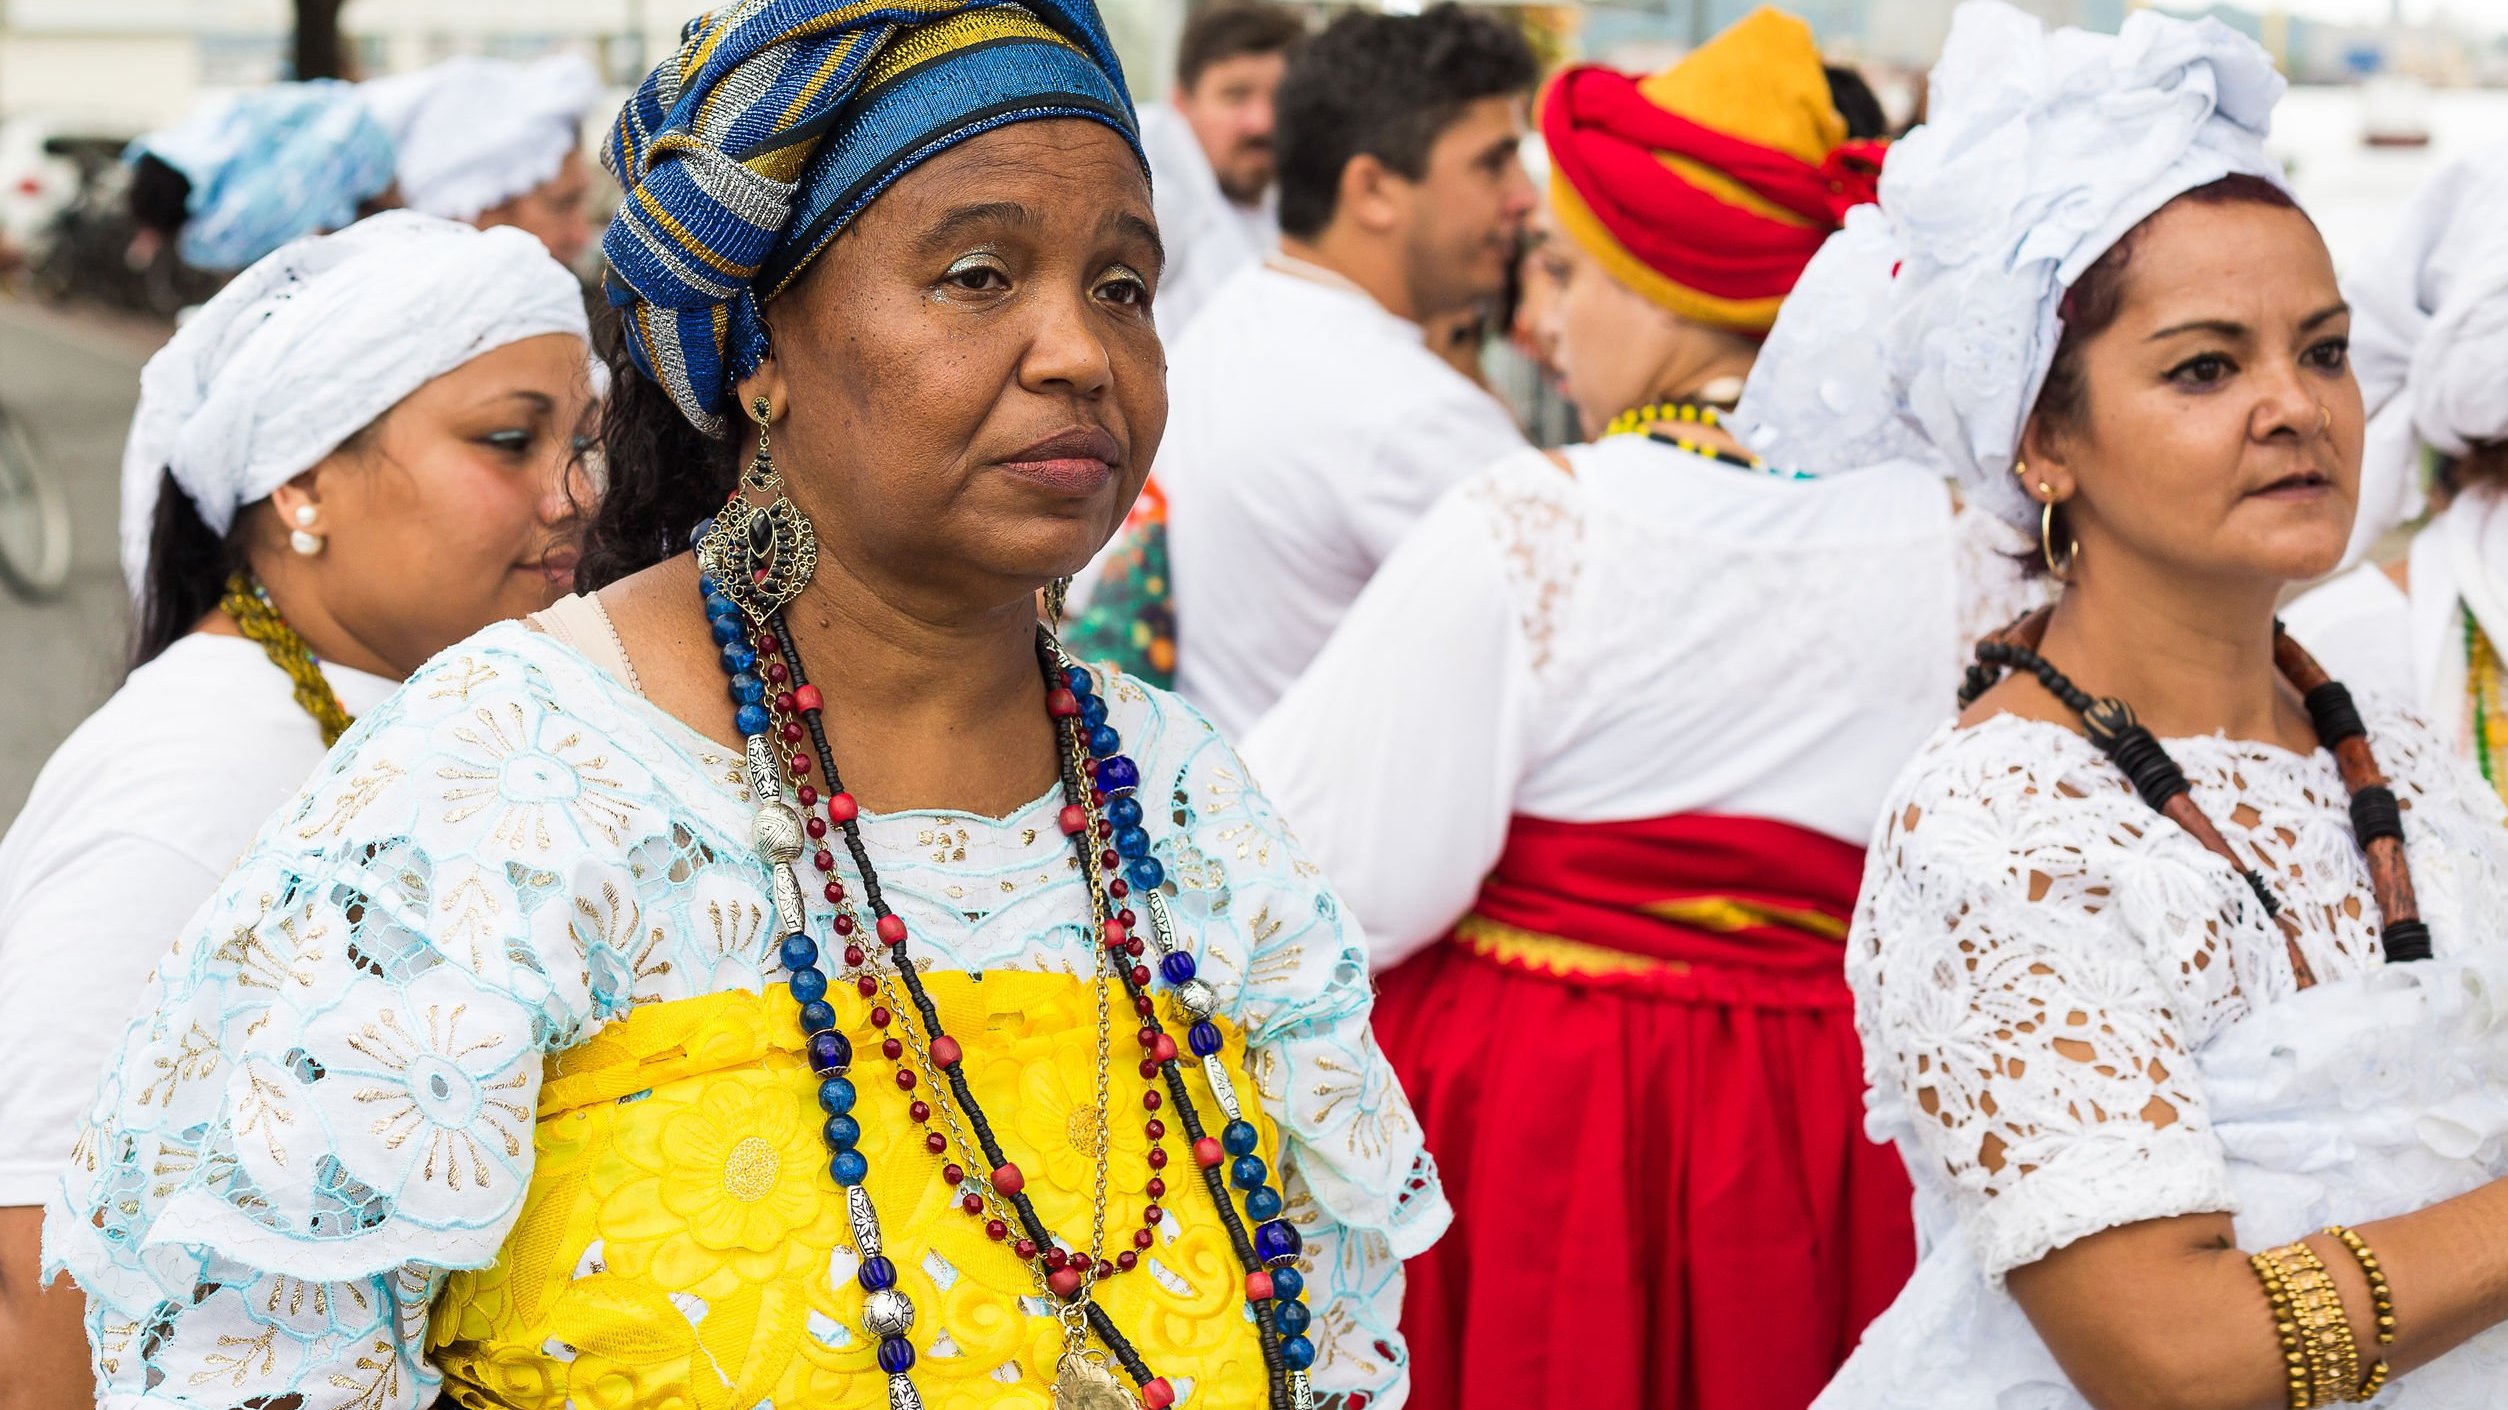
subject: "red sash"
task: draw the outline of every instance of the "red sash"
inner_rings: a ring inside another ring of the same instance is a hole
[[[1668,998],[1785,1007],[1845,1008],[1851,1005],[1842,976],[1843,947],[1864,864],[1863,849],[1794,825],[1757,818],[1692,813],[1630,822],[1567,823],[1519,815],[1512,819],[1506,846],[1471,912],[1457,924],[1452,939],[1469,952],[1501,965],[1575,982],[1642,990]]]

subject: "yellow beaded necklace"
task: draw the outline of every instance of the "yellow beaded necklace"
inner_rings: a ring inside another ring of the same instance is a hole
[[[258,582],[248,573],[240,571],[230,577],[219,607],[233,620],[242,635],[260,645],[269,659],[291,678],[295,701],[318,723],[326,746],[334,745],[354,721],[323,674],[304,640],[285,621]]]
[[[2502,709],[2502,671],[2498,650],[2469,611],[2464,613],[2468,708],[2470,712],[2470,735],[2481,774],[2504,798],[2508,798],[2508,780],[2504,780],[2497,761],[2508,760],[2508,715]]]

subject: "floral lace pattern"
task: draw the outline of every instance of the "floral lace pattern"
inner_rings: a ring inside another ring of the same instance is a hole
[[[2097,1230],[2156,1217],[2237,1207],[2197,1060],[2232,1024],[2297,992],[2280,934],[2223,861],[2142,804],[2119,772],[2080,735],[2055,725],[2005,716],[1936,735],[1888,803],[1849,945],[1848,972],[1866,1045],[1872,1132],[1900,1141],[1924,1204],[1947,1211],[1988,1281]],[[2213,737],[2168,742],[2199,803],[2233,848],[2266,877],[2301,928],[2301,948],[2320,981],[2337,982],[2381,966],[2377,915],[2332,757]],[[2491,938],[2496,899],[2508,884],[2508,837],[2497,800],[2467,783],[2443,746],[2401,708],[2378,700],[2365,710],[2377,754],[2402,803],[2416,889],[2443,956]]]
[[[68,1269],[85,1290],[103,1401],[399,1408],[430,1400],[440,1379],[421,1351],[431,1302],[449,1270],[488,1267],[515,1223],[532,1169],[532,1121],[547,1062],[638,1007],[727,991],[757,991],[778,979],[767,877],[747,841],[750,807],[734,760],[554,641],[512,624],[489,630],[431,663],[346,738],[329,767],[271,824],[152,980],[47,1222],[46,1267]],[[1284,1192],[1311,1231],[1319,1388],[1397,1404],[1406,1388],[1397,1335],[1401,1258],[1433,1241],[1449,1215],[1407,1104],[1366,1030],[1368,991],[1359,935],[1232,754],[1188,706],[1119,676],[1103,692],[1140,765],[1179,921],[1245,1041],[1261,1101],[1284,1135]],[[1079,881],[1048,795],[1002,820],[931,811],[865,818],[886,893],[932,968],[1079,974],[1091,962]],[[824,935],[831,917],[813,900],[812,929]]]

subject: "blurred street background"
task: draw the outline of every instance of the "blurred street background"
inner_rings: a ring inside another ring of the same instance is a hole
[[[292,76],[381,77],[465,53],[521,59],[569,51],[590,61],[617,98],[670,46],[696,5],[683,0],[0,0],[0,520],[8,520],[14,478],[31,473],[56,486],[67,515],[68,571],[49,593],[0,586],[0,826],[13,818],[46,754],[119,683],[128,611],[115,551],[119,456],[142,362],[170,331],[176,311],[215,286],[175,266],[131,267],[128,226],[118,224],[122,145],[144,129],[179,118],[204,98]],[[2263,41],[2299,86],[2282,110],[2274,143],[2342,264],[2373,257],[2392,211],[2448,156],[2508,138],[2508,0],[2261,0],[2171,10],[2210,13]],[[1746,12],[1757,0],[1666,0],[1660,4],[1508,6],[1550,61],[1581,56],[1652,69]],[[1895,125],[1918,117],[1922,76],[1942,38],[1955,0],[1781,0],[1813,23],[1833,58],[1863,67]],[[1159,98],[1191,0],[1104,0],[1104,11],[1141,100]],[[2112,30],[2129,10],[2128,0],[2019,0],[2049,20]],[[591,148],[616,102],[604,102],[588,127]]]

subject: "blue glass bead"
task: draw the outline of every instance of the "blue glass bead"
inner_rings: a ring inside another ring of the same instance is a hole
[[[1111,795],[1138,786],[1140,779],[1137,765],[1126,756],[1120,754],[1100,759],[1095,767],[1095,778],[1100,789]]]
[[[830,1077],[821,1082],[819,1088],[819,1101],[822,1108],[831,1114],[842,1114],[851,1111],[857,1098],[856,1089],[849,1079],[842,1077]]]
[[[798,1002],[805,1004],[821,999],[827,991],[827,980],[825,975],[813,966],[803,965],[792,970],[789,985],[791,993]]]
[[[1181,985],[1194,978],[1197,968],[1193,956],[1183,951],[1171,951],[1162,957],[1159,970],[1170,984]]]
[[[799,1011],[801,1029],[806,1034],[832,1029],[835,1025],[836,1017],[833,1008],[823,1000],[803,1004]]]
[[[883,1256],[874,1256],[865,1260],[858,1268],[857,1277],[859,1283],[867,1291],[876,1291],[894,1286],[897,1274],[894,1265]]]
[[[1063,672],[1063,678],[1067,686],[1078,696],[1087,697],[1093,692],[1094,684],[1091,674],[1086,668],[1074,665]]]
[[[1229,1121],[1220,1134],[1221,1145],[1231,1156],[1241,1156],[1253,1154],[1259,1145],[1259,1134],[1254,1126],[1240,1119]]]
[[[848,1115],[831,1115],[823,1125],[823,1137],[829,1147],[835,1151],[851,1150],[858,1144],[861,1134],[861,1128],[858,1120]]]
[[[1206,1057],[1218,1053],[1223,1045],[1223,1037],[1217,1026],[1205,1021],[1196,1023],[1188,1032],[1188,1045],[1197,1057]]]
[[[714,516],[707,516],[699,521],[690,531],[688,539],[688,547],[694,549],[715,526]],[[701,578],[701,583],[705,584],[708,591],[711,591],[710,580]]]
[[[1122,745],[1119,734],[1111,728],[1102,724],[1087,730],[1087,746],[1091,754],[1103,758],[1114,755],[1121,749]]]
[[[740,608],[732,599],[718,592],[708,590],[703,599],[704,609],[709,619],[728,620],[741,625],[745,634],[746,628],[745,618]]]
[[[1283,1336],[1304,1334],[1311,1323],[1311,1313],[1302,1302],[1293,1300],[1277,1302],[1274,1311],[1275,1326]]]
[[[739,706],[735,714],[735,730],[745,737],[758,736],[766,733],[771,723],[768,713],[761,704],[745,703]]]
[[[1147,855],[1150,845],[1150,838],[1144,829],[1136,827],[1117,830],[1112,841],[1116,851],[1125,858],[1139,858]]]
[[[824,1076],[839,1075],[848,1068],[852,1057],[851,1043],[841,1034],[830,1030],[810,1034],[806,1043],[807,1056],[814,1070]]]
[[[736,644],[743,644],[745,635],[741,622],[736,616],[713,616],[710,620],[710,629],[713,640],[719,646],[728,648]]]
[[[1244,1202],[1245,1212],[1249,1219],[1259,1222],[1278,1217],[1283,1207],[1281,1196],[1269,1186],[1247,1192]]]
[[[1303,1275],[1293,1267],[1284,1267],[1272,1270],[1272,1279],[1275,1298],[1284,1301],[1301,1298],[1303,1290]]]
[[[1230,1178],[1239,1189],[1249,1191],[1263,1186],[1268,1176],[1266,1164],[1260,1157],[1248,1154],[1238,1156],[1230,1165]]]
[[[1253,1242],[1257,1257],[1268,1267],[1276,1269],[1295,1261],[1302,1249],[1302,1239],[1296,1230],[1283,1219],[1273,1219],[1259,1225],[1254,1233]],[[1275,1278],[1275,1291],[1278,1296],[1278,1284]]]
[[[1292,1371],[1303,1371],[1311,1367],[1316,1357],[1316,1349],[1311,1341],[1303,1335],[1289,1335],[1280,1341],[1280,1354],[1285,1365]]]
[[[787,935],[780,944],[779,956],[785,968],[795,970],[816,964],[819,952],[816,943],[804,932],[796,931]]]
[[[1163,883],[1165,876],[1162,864],[1152,857],[1141,857],[1130,860],[1125,867],[1126,875],[1134,889],[1144,891],[1157,890]]]
[[[903,1337],[892,1336],[883,1339],[879,1345],[878,1360],[882,1369],[892,1375],[904,1374],[915,1362],[915,1354],[911,1343]],[[1312,1354],[1310,1346],[1309,1357],[1311,1362]]]
[[[1113,800],[1106,808],[1105,816],[1117,829],[1139,827],[1143,823],[1144,812],[1136,798],[1124,797]]]
[[[750,671],[757,663],[757,651],[744,640],[736,639],[723,645],[720,654],[721,663],[727,673],[738,673]]]
[[[1106,724],[1108,713],[1107,706],[1101,697],[1089,696],[1081,699],[1080,704],[1079,719],[1084,727],[1092,729]]]
[[[867,1176],[867,1159],[857,1150],[848,1149],[836,1153],[830,1160],[830,1173],[838,1185],[849,1187],[859,1185]]]
[[[763,705],[765,698],[764,682],[754,674],[743,672],[730,675],[727,685],[727,695],[737,705]]]

